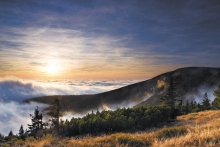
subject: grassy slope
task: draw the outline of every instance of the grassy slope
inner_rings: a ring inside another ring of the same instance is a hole
[[[90,136],[85,137],[68,139],[56,139],[50,136],[45,137],[45,139],[38,141],[32,138],[27,139],[25,142],[21,143],[25,146],[34,146],[41,147],[45,146],[49,147],[56,146],[72,146],[76,147],[87,146],[101,146],[105,147],[116,146],[145,146],[160,147],[164,147],[185,146],[183,147],[201,146],[205,147],[212,146],[220,146],[220,111],[203,111],[205,112],[194,113],[178,117],[178,120],[174,123],[159,129],[160,128],[156,128],[149,130],[144,131],[146,132],[132,133],[119,133],[97,137],[88,137]],[[183,133],[174,137],[170,137],[166,133],[171,130],[175,130],[174,134],[178,134],[178,130],[182,129],[186,129],[187,133],[185,134]]]

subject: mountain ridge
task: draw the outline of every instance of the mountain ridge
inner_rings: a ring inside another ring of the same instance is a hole
[[[61,104],[66,107],[64,107],[63,111],[69,111],[75,113],[84,113],[93,110],[102,110],[115,109],[119,107],[126,107],[141,106],[145,105],[149,106],[158,105],[160,104],[159,98],[164,95],[168,86],[169,79],[172,77],[177,84],[177,92],[181,95],[181,99],[184,101],[187,99],[201,101],[202,95],[202,93],[212,90],[219,84],[220,78],[220,68],[202,67],[186,67],[184,68],[180,68],[173,71],[167,72],[159,75],[151,79],[136,83],[123,87],[109,91],[97,94],[89,95],[63,95],[61,100]],[[32,102],[37,102],[46,104],[50,104],[55,96],[46,96],[42,97],[34,98],[23,101],[27,103]],[[193,98],[189,97],[194,95],[199,95],[201,98],[195,97]],[[200,90],[202,86],[203,90]]]

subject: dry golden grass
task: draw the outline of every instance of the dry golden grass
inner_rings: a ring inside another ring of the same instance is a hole
[[[54,138],[50,136],[45,137],[43,140],[38,141],[32,138],[26,139],[24,146],[43,147],[125,147],[132,146],[139,147],[143,146],[162,147],[192,147],[196,146],[207,147],[220,147],[220,111],[210,111],[205,111],[196,113],[192,113],[187,115],[181,116],[178,117],[176,122],[168,126],[161,128],[166,131],[173,130],[179,130],[179,128],[187,129],[187,132],[173,137],[168,136],[162,137],[158,137],[158,134],[161,133],[161,129],[152,129],[145,132],[133,133],[117,133],[115,134],[96,137],[91,137],[89,136],[80,138],[80,139],[75,138],[69,139],[70,138],[58,139]]]
[[[220,146],[220,111],[202,111],[204,112],[194,113],[178,117],[178,122],[174,125],[183,125],[188,129],[188,133],[185,135],[168,139],[162,140],[156,140],[156,142],[154,142],[152,146],[157,147],[185,147],[201,146],[202,147],[216,147]]]

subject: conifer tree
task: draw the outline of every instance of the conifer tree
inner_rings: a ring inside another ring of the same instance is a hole
[[[171,77],[169,82],[169,86],[167,90],[167,92],[164,97],[161,98],[161,100],[164,104],[165,105],[171,108],[172,109],[174,109],[176,104],[178,95],[177,96],[176,89],[176,88],[174,84],[173,78]]]
[[[39,109],[38,111],[38,106],[35,110],[34,115],[30,114],[31,119],[32,123],[33,124],[28,124],[29,131],[28,129],[28,131],[29,135],[32,135],[36,137],[38,132],[38,131],[42,130],[45,125],[42,121],[43,118],[42,113],[40,113]]]
[[[11,130],[8,135],[8,137],[10,137],[14,136],[12,130]]]
[[[183,112],[183,102],[184,101],[180,100],[178,106],[179,111],[180,109],[180,114],[184,113]]]
[[[197,104],[196,101],[191,101],[190,105],[191,111],[191,112],[195,109],[196,109]]]
[[[202,110],[202,107],[200,103],[197,103],[196,111],[198,112]]]
[[[20,136],[24,135],[24,131],[23,126],[22,124],[19,130],[19,136]]]
[[[202,109],[205,110],[209,110],[211,107],[210,101],[208,97],[208,95],[206,92],[204,95],[204,98],[202,102]]]
[[[50,120],[52,124],[51,124],[54,128],[58,135],[60,132],[60,125],[59,120],[60,122],[60,117],[62,116],[61,109],[60,101],[61,97],[60,96],[56,98],[55,97],[54,101],[50,106],[47,113],[50,117],[51,115],[51,119]]]
[[[188,99],[187,99],[185,107],[185,114],[191,113],[190,112],[190,107]]]
[[[23,139],[25,138],[23,126],[22,124],[19,130],[19,136],[22,140]]]
[[[214,100],[212,103],[212,107],[215,109],[220,109],[220,85],[219,83],[218,87],[214,92],[215,99]]]
[[[24,135],[24,131],[23,126],[22,124],[19,130],[19,136],[20,136]]]
[[[176,107],[176,104],[178,96],[176,92],[176,88],[174,84],[173,78],[171,77],[170,79],[168,88],[166,93],[164,97],[161,98],[161,101],[165,104],[163,105],[167,106],[171,108],[171,114],[170,114],[172,119],[175,119],[176,117],[179,113],[179,109],[174,108]]]

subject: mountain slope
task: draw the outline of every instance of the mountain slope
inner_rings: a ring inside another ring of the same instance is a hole
[[[168,86],[169,80],[172,77],[176,85],[177,92],[181,99],[184,100],[188,99],[193,100],[201,101],[203,99],[203,95],[206,91],[210,96],[220,80],[220,68],[213,68],[193,67],[189,67],[185,68],[178,69],[174,71],[165,73],[151,79],[138,83],[127,86],[114,90],[98,94],[92,95],[74,95],[62,96],[61,103],[63,107],[63,111],[71,111],[77,113],[84,113],[92,110],[103,109],[114,109],[118,107],[131,107],[137,105],[137,106],[146,105],[159,105],[160,103],[159,98],[163,96],[166,92]],[[51,103],[56,96],[46,96],[44,97],[35,98],[26,100],[25,102],[29,102],[33,101],[47,104]]]
[[[203,98],[203,95],[207,92],[210,99],[212,100],[214,99],[213,95],[213,91],[215,90],[217,86],[220,82],[220,75],[219,68],[199,68],[192,67],[188,68],[182,68],[169,73],[168,79],[171,77],[173,77],[176,87],[177,94],[178,94],[183,101],[187,100],[188,99],[189,101],[194,100],[198,102],[201,102]],[[146,105],[148,106],[157,105],[160,103],[160,98],[166,93],[164,93],[157,95],[159,94],[153,95],[153,96],[137,105],[136,107]],[[168,84],[168,82],[166,79],[166,83]]]

